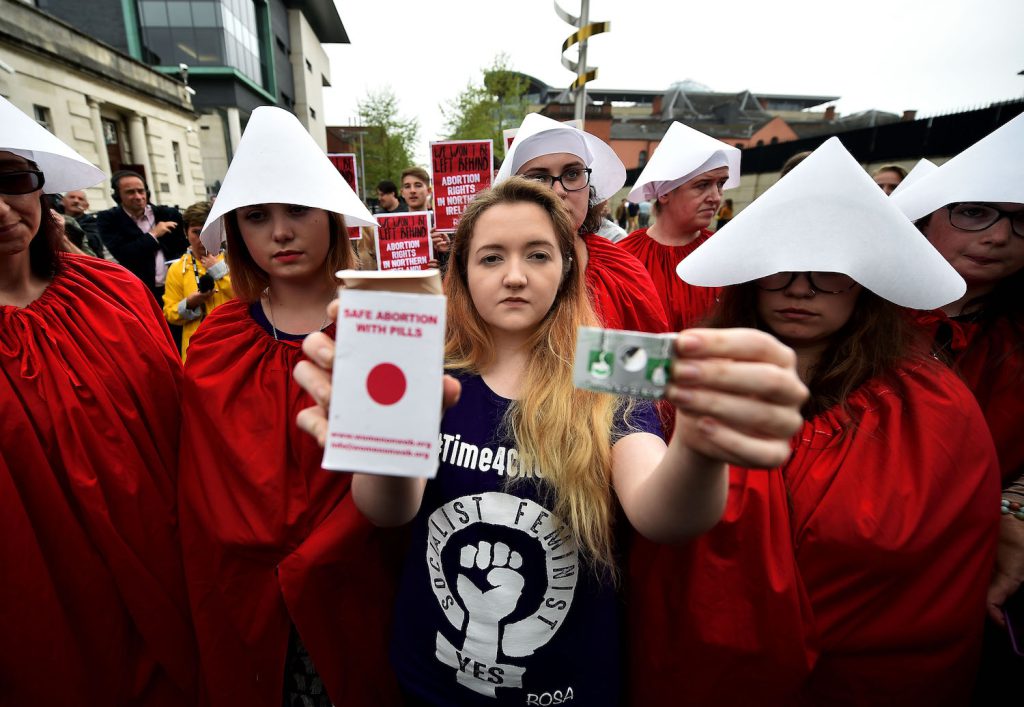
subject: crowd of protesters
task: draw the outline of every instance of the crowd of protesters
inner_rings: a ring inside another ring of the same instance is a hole
[[[1018,116],[938,168],[924,160],[910,173],[892,164],[868,174],[835,138],[788,161],[778,183],[739,212],[722,193],[740,184],[741,150],[675,122],[613,213],[608,203],[625,185],[626,170],[612,148],[591,134],[536,114],[525,117],[489,189],[470,202],[454,234],[431,234],[448,304],[439,472],[432,481],[321,469],[330,395],[340,269],[374,268],[371,214],[293,115],[274,107],[254,110],[217,197],[183,209],[154,204],[144,175],[124,170],[108,176],[0,97],[0,563],[0,704],[170,705],[737,705],[966,705],[1015,691],[1024,653],[1024,407],[1024,116]],[[584,391],[571,382],[579,326],[676,334],[664,398],[653,402]],[[415,165],[377,185],[376,214],[431,210],[431,174]],[[83,189],[108,181],[115,207],[92,215]]]

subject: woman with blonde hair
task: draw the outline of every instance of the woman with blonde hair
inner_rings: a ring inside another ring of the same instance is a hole
[[[516,175],[549,187],[562,201],[570,213],[577,234],[576,257],[585,275],[587,289],[600,323],[608,328],[653,332],[672,331],[651,277],[637,259],[597,234],[601,226],[602,203],[614,195],[624,184],[626,177],[625,167],[612,149],[600,139],[589,133],[538,114],[529,114],[523,121],[495,179],[495,184]]]
[[[212,251],[225,235],[235,299],[216,308],[191,340],[185,372],[183,445],[180,484],[181,522],[185,567],[199,648],[204,694],[211,705],[263,705],[300,704],[395,704],[398,693],[385,659],[390,599],[397,579],[388,536],[365,522],[351,501],[350,476],[321,469],[321,450],[293,425],[294,415],[311,401],[291,379],[290,371],[301,358],[300,339],[312,330],[334,334],[324,310],[337,293],[336,271],[353,264],[345,223],[370,224],[374,221],[293,114],[274,108],[255,109],[202,233],[203,243]]]
[[[674,341],[678,356],[666,394],[677,408],[677,432],[668,446],[662,441],[653,405],[577,389],[571,381],[577,327],[597,323],[575,252],[576,226],[558,197],[547,188],[514,177],[475,198],[461,218],[445,287],[450,306],[446,355],[449,372],[461,383],[461,394],[441,420],[438,476],[432,480],[355,474],[352,491],[359,509],[378,526],[412,524],[413,537],[396,606],[392,659],[409,704],[448,705],[518,704],[569,699],[588,705],[618,705],[621,690],[614,520],[618,503],[638,531],[663,541],[679,541],[715,524],[724,502],[725,461],[743,460],[756,466],[780,462],[788,453],[787,436],[799,422],[796,411],[804,392],[793,371],[791,353],[771,337],[745,329],[729,332],[689,331]],[[324,406],[328,386],[323,372],[304,362],[295,374]],[[323,366],[332,347],[316,334],[303,346]],[[323,438],[324,407],[303,413],[302,425]]]

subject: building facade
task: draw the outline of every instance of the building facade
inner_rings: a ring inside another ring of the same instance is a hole
[[[110,175],[120,169],[133,169],[147,176],[154,202],[186,206],[204,197],[206,192],[199,138],[198,116],[181,81],[170,78],[90,37],[71,24],[60,21],[25,2],[0,0],[0,94]],[[87,190],[92,210],[113,206],[108,182]]]
[[[323,87],[330,85],[330,66],[322,43],[347,43],[349,39],[332,0],[88,0],[35,0],[39,8],[62,19],[195,91],[191,100],[199,116],[199,138],[207,191],[216,192],[252,111],[258,106],[273,105],[292,111],[324,150],[327,144],[323,107]]]

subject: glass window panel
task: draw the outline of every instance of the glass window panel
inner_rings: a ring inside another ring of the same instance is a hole
[[[147,27],[164,27],[168,26],[168,17],[167,13],[166,2],[152,0],[141,3],[142,17],[142,24]]]
[[[191,27],[192,21],[189,2],[172,1],[167,3],[169,24],[173,27]]]
[[[195,28],[202,28],[217,27],[218,23],[215,8],[214,2],[191,2],[192,21]]]
[[[232,37],[229,36],[225,38],[226,64],[233,67],[238,67],[239,63],[237,51],[237,44]]]
[[[156,57],[155,64],[167,65],[174,63],[173,59],[175,52],[171,30],[166,28],[148,28],[145,39],[147,47]]]
[[[198,56],[197,65],[224,65],[224,42],[222,30],[212,28],[208,29],[199,28],[195,29],[196,48]]]
[[[175,63],[182,62],[190,65],[195,64],[198,60],[198,52],[196,46],[196,41],[194,31],[191,27],[177,27],[172,29],[175,43],[175,53],[176,51]]]

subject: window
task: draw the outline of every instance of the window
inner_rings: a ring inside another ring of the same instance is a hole
[[[143,0],[138,3],[144,57],[147,62],[168,66],[184,63],[194,66],[225,66],[234,68],[259,85],[264,86],[264,77],[269,74],[268,65],[262,55],[262,45],[259,38],[264,35],[263,14],[257,12],[257,2],[262,9],[264,0]],[[278,37],[278,45],[284,50],[284,42]]]
[[[52,132],[51,121],[51,114],[49,108],[38,105],[33,105],[34,116],[37,123],[38,123],[47,130]]]
[[[172,150],[174,165],[178,183],[181,185],[185,184],[181,155],[180,144],[176,141],[172,141]]]
[[[311,62],[307,59],[306,58],[305,63],[308,72],[312,73],[313,69]]]
[[[638,166],[642,167],[646,165],[648,158],[648,150],[640,150],[638,157]]]
[[[310,116],[314,121],[316,118],[316,113],[314,108],[310,107],[309,110]]]

